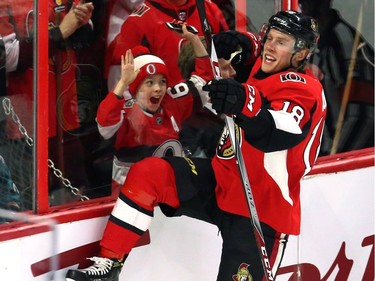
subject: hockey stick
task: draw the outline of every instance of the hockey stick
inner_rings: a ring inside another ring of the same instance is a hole
[[[341,104],[338,117],[337,126],[335,132],[331,149],[330,154],[336,154],[338,148],[345,116],[349,99],[352,82],[353,74],[356,61],[357,57],[358,48],[360,41],[360,35],[362,27],[363,11],[364,6],[362,1],[361,4],[356,28],[356,32],[353,43],[350,63],[348,69],[347,77]]]
[[[251,218],[251,222],[261,261],[266,281],[274,280],[271,267],[266,249],[264,237],[261,228],[250,184],[248,177],[244,160],[237,135],[233,118],[225,116],[226,125],[228,129],[231,142],[233,147],[243,186]],[[196,0],[196,3],[207,47],[207,51],[211,59],[211,63],[215,79],[220,79],[220,71],[216,52],[211,33],[210,27],[207,20],[205,9],[205,0]]]

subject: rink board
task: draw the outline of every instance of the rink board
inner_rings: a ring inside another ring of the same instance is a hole
[[[302,231],[299,237],[290,237],[278,281],[301,280],[305,281],[328,280],[346,281],[363,280],[374,280],[374,166],[332,173],[315,174],[307,177],[302,181],[301,193],[302,203]],[[150,230],[150,238],[146,238],[144,245],[135,248],[125,264],[120,281],[160,281],[177,280],[181,281],[202,280],[215,280],[220,257],[221,239],[215,226],[186,217],[174,218],[167,218],[157,209]],[[46,231],[0,242],[0,280],[25,281],[64,280],[63,276],[68,268],[74,268],[88,254],[96,251],[107,219],[106,215],[70,222],[58,223],[53,227],[54,231]]]

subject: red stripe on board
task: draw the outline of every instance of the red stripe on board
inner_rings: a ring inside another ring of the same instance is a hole
[[[328,156],[323,156],[318,158],[316,163],[309,175],[327,173],[333,173],[363,168],[370,167],[375,165],[375,160],[374,147],[371,148],[336,154]]]
[[[79,264],[82,269],[89,266],[93,263],[86,257],[92,257],[98,254],[100,246],[98,241],[92,243],[81,246],[59,254],[53,257],[57,259],[57,266],[56,270],[62,269],[74,265]],[[31,265],[31,271],[34,277],[36,277],[47,273],[51,271],[52,262],[52,257],[41,260]],[[150,244],[150,236],[149,231],[146,231],[143,236],[141,236],[135,247],[137,247],[145,245]]]

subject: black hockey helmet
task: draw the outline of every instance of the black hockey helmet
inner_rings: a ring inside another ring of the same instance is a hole
[[[294,37],[296,41],[294,48],[296,52],[297,52],[305,48],[308,48],[310,52],[307,59],[313,54],[317,47],[317,42],[319,37],[318,28],[318,24],[316,20],[311,17],[298,12],[288,10],[290,11],[280,11],[274,15],[270,17],[268,23],[263,26],[261,31],[262,43],[263,46],[267,36],[270,29],[275,29],[281,32],[286,33]]]

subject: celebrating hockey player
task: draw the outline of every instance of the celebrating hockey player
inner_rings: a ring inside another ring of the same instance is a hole
[[[272,271],[268,280],[274,280],[286,246],[289,234],[298,235],[300,231],[300,180],[312,167],[318,153],[326,112],[324,93],[318,80],[303,67],[316,47],[318,36],[316,22],[312,18],[293,11],[282,11],[272,16],[263,30],[262,37],[262,54],[257,60],[246,83],[241,84],[233,79],[224,79],[212,81],[203,88],[209,92],[213,108],[220,113],[234,115],[237,133],[262,228],[270,264]],[[228,130],[224,130],[213,159],[203,158],[169,157],[161,158],[151,157],[138,162],[132,166],[110,217],[102,238],[100,256],[92,258],[94,264],[86,269],[70,270],[67,275],[67,280],[117,280],[125,260],[140,237],[149,228],[155,206],[162,203],[188,215],[200,213],[200,217],[217,225],[223,238],[222,254],[217,281],[226,281],[243,276],[248,280],[263,281],[264,273],[250,221],[248,209],[239,172],[229,136]]]

